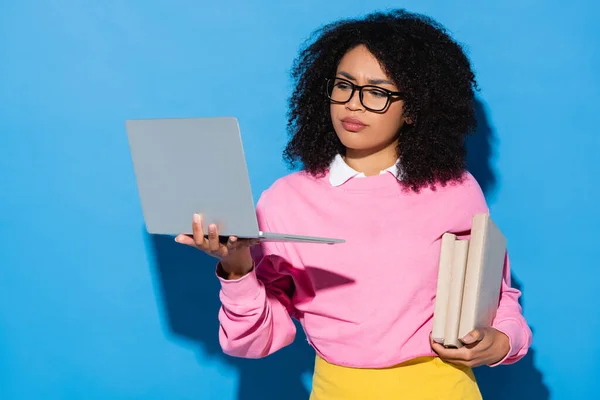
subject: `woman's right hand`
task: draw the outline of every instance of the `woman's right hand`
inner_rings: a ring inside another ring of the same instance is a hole
[[[205,236],[202,226],[202,216],[199,214],[194,214],[193,221],[193,235],[181,234],[174,239],[179,243],[194,247],[216,258],[220,261],[220,266],[223,270],[226,279],[236,279],[242,277],[252,270],[253,266],[253,261],[250,252],[250,247],[258,243],[258,239],[240,239],[234,236],[229,237],[226,244],[220,244],[218,228],[213,224],[209,225],[208,230],[208,240]]]

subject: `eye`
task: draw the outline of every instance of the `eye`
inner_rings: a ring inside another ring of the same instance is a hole
[[[366,90],[366,92],[368,95],[373,97],[374,98],[384,98],[388,96],[387,92],[377,89],[370,89]]]
[[[348,84],[344,82],[339,82],[335,84],[335,87],[336,89],[347,90],[351,89],[351,86]]]

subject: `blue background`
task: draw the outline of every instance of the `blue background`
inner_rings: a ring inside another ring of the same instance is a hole
[[[213,260],[166,239],[146,236],[123,121],[131,118],[236,115],[241,121],[255,198],[277,178],[288,172],[280,158],[285,141],[286,103],[290,90],[289,69],[300,45],[314,29],[332,20],[397,5],[429,14],[447,26],[456,39],[466,44],[480,83],[478,110],[481,127],[471,142],[470,166],[482,185],[496,219],[509,238],[515,284],[522,289],[525,314],[534,331],[534,347],[518,365],[476,371],[486,399],[589,399],[599,395],[600,319],[597,300],[599,247],[598,176],[600,172],[597,107],[600,103],[600,37],[598,1],[505,0],[492,4],[476,1],[231,1],[10,1],[0,2],[0,399],[233,399],[306,399],[314,355],[301,333],[293,345],[264,360],[240,360],[222,355],[217,340],[218,285],[214,277]]]

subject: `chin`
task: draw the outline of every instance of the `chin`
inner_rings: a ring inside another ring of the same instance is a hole
[[[349,132],[345,131],[337,135],[340,140],[345,148],[355,150],[367,150],[371,149],[376,148],[382,144],[371,140],[368,135],[364,135],[363,132]]]
[[[356,148],[355,146],[363,147],[368,146],[369,138],[368,133],[364,130],[359,132],[355,132],[347,131],[342,127],[338,128],[336,126],[335,130],[337,135],[339,139],[345,147]]]

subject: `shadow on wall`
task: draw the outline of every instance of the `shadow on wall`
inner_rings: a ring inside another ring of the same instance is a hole
[[[260,360],[235,358],[223,354],[218,341],[219,284],[214,274],[215,260],[199,251],[175,243],[171,237],[151,236],[151,242],[156,260],[157,274],[162,288],[162,304],[172,334],[197,344],[207,355],[218,358],[238,370],[240,378],[237,400],[307,400],[309,394],[303,382],[303,376],[311,373],[314,363],[314,351],[308,344],[300,326],[294,343],[270,356]],[[492,368],[482,367],[475,371],[485,400],[511,399],[516,400],[545,400],[549,398],[549,392],[543,381],[541,374],[534,365],[534,350],[522,360],[514,365]],[[469,168],[480,184],[488,197],[495,190],[496,180],[491,164],[494,142],[494,133],[488,121],[483,104],[477,101],[478,130],[468,141],[469,156],[468,161]],[[521,290],[521,285],[513,278],[513,284]]]
[[[517,400],[548,400],[550,397],[550,393],[543,381],[543,377],[540,371],[536,368],[534,363],[535,355],[535,349],[530,349],[527,355],[517,363],[505,366],[500,366],[492,368],[484,367],[477,368],[474,372],[479,383],[483,398],[486,400],[502,400],[506,399]],[[512,279],[512,286],[522,291],[522,285],[515,279],[513,274]],[[523,307],[522,296],[520,302]]]
[[[151,242],[156,260],[157,274],[161,287],[163,314],[168,320],[168,325],[172,334],[195,343],[210,357],[217,357],[226,364],[234,367],[239,372],[239,387],[237,400],[308,400],[309,394],[302,380],[304,375],[313,371],[315,353],[305,339],[304,333],[298,324],[297,335],[294,343],[263,359],[240,359],[223,354],[218,339],[219,283],[214,273],[216,264],[215,259],[195,249],[177,244],[172,237],[152,235]]]
[[[543,381],[543,377],[540,371],[536,369],[534,362],[535,350],[531,348],[527,355],[517,363],[505,366],[499,366],[494,368],[482,367],[476,369],[475,373],[481,389],[482,395],[485,400],[498,400],[502,399],[521,400],[549,400],[549,391]],[[480,100],[476,100],[476,113],[478,124],[478,129],[467,141],[468,156],[467,161],[469,169],[481,186],[487,198],[494,197],[497,181],[492,165],[492,159],[494,155],[496,137],[488,118],[484,104]],[[520,300],[522,308],[524,295],[521,283],[515,278],[513,270],[512,278],[512,286],[522,291],[523,295]]]
[[[477,121],[477,130],[467,138],[467,166],[469,170],[478,181],[488,201],[495,194],[497,179],[492,164],[492,160],[495,154],[496,137],[488,119],[485,106],[480,100],[476,100],[475,105],[475,110]]]

